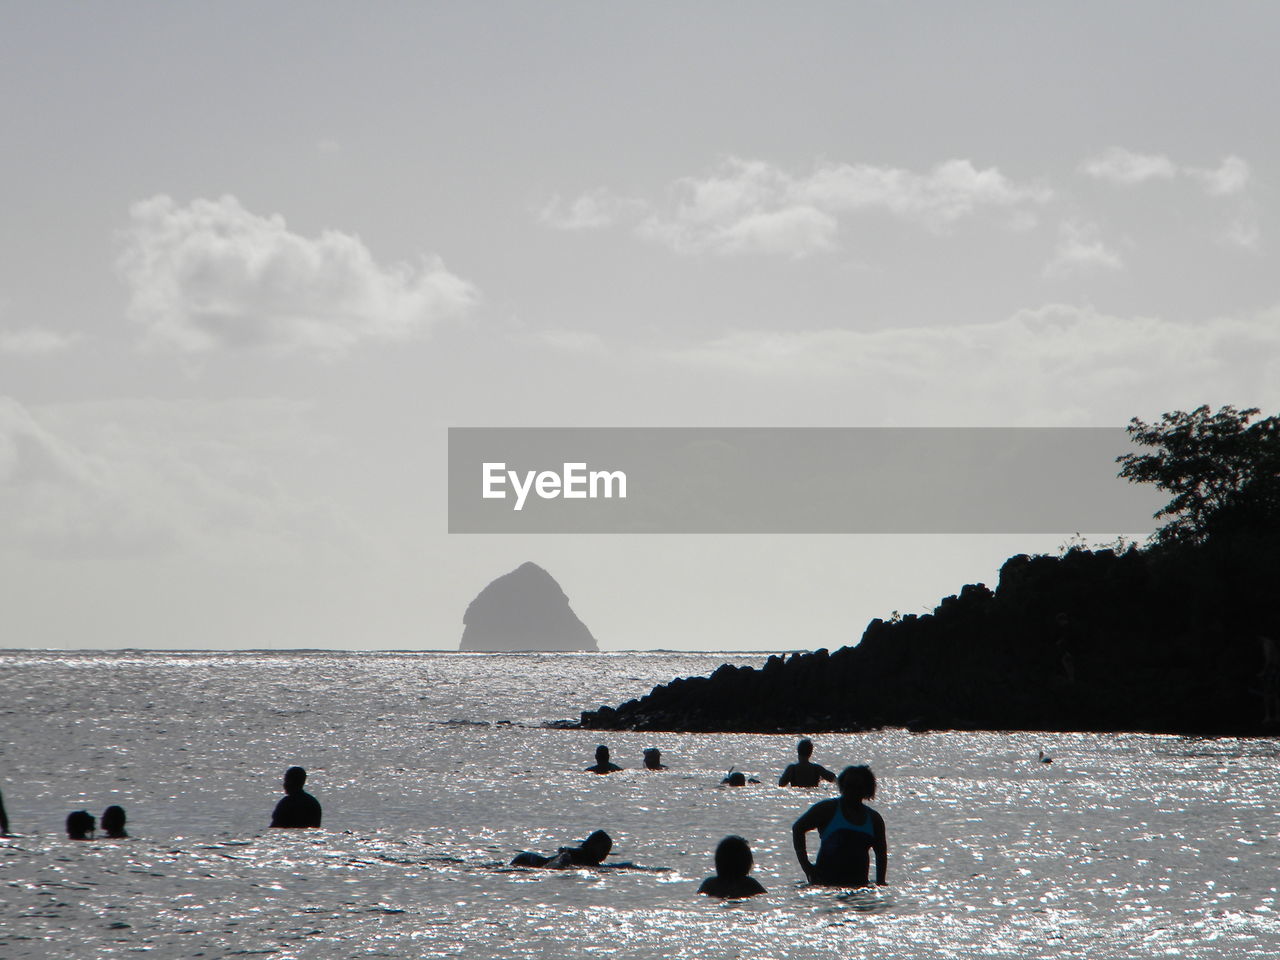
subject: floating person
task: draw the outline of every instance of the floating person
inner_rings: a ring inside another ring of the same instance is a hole
[[[100,819],[101,827],[108,839],[124,839],[129,837],[125,830],[126,816],[124,808],[118,805],[111,805],[105,809]]]
[[[604,830],[596,830],[585,838],[579,847],[560,847],[555,855],[545,856],[526,851],[519,854],[512,860],[510,865],[517,866],[559,869],[599,866],[609,854],[613,845],[611,837]]]
[[[2,793],[0,793],[0,836],[10,836],[10,828],[8,818],[4,806]]]
[[[742,771],[735,771],[732,767],[721,782],[721,786],[739,787],[747,785],[748,783],[757,784],[762,782],[754,777],[748,778]]]
[[[806,738],[799,741],[796,748],[798,761],[787,766],[779,780],[779,786],[810,788],[818,786],[821,781],[835,782],[837,776],[829,770],[811,761],[814,746],[810,739]]]
[[[283,780],[283,788],[286,795],[279,801],[274,809],[270,826],[274,828],[320,828],[322,812],[320,803],[311,795],[302,789],[307,779],[306,770],[298,765],[286,769]]]
[[[723,899],[740,899],[767,893],[766,889],[754,878],[749,876],[754,864],[752,853],[746,839],[733,835],[725,838],[718,844],[714,856],[716,874],[704,880],[697,893]]]
[[[843,770],[837,781],[841,796],[816,803],[794,823],[792,830],[794,848],[799,862],[810,883],[835,886],[860,887],[869,885],[869,854],[874,850],[876,861],[876,885],[884,885],[887,867],[887,846],[883,819],[877,812],[864,804],[863,800],[875,798],[876,779],[868,766],[850,766]],[[819,831],[821,839],[816,863],[810,862],[806,847],[806,834],[813,830]]]
[[[649,770],[664,770],[668,768],[661,762],[661,751],[657,748],[648,748],[643,751],[644,767]]]
[[[95,818],[85,810],[71,812],[66,819],[66,831],[69,839],[77,841],[86,841],[91,839],[95,828]]]
[[[603,775],[604,774],[621,771],[621,767],[611,762],[609,748],[604,745],[600,745],[596,748],[595,755],[596,762],[593,766],[586,768],[586,772],[590,772]]]

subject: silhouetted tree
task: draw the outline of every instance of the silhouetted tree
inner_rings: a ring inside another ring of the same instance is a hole
[[[1178,411],[1162,414],[1160,420],[1152,424],[1135,417],[1126,429],[1134,441],[1155,451],[1150,453],[1130,453],[1116,459],[1123,465],[1119,475],[1133,482],[1149,482],[1174,496],[1154,517],[1169,519],[1154,535],[1161,545],[1201,543],[1218,534],[1275,525],[1280,521],[1280,416],[1252,420],[1261,410],[1254,408],[1239,410],[1227,405],[1214,412],[1205,404],[1190,412]]]

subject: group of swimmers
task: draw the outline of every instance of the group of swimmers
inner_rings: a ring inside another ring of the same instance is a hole
[[[883,818],[864,802],[875,797],[876,778],[868,766],[847,766],[839,776],[812,761],[813,743],[805,738],[797,744],[797,762],[787,766],[778,781],[780,787],[813,788],[824,782],[836,782],[840,796],[813,804],[792,826],[792,840],[797,859],[810,884],[849,887],[867,886],[870,882],[870,855],[876,856],[875,884],[886,883],[887,847]],[[716,873],[703,882],[698,893],[725,899],[740,899],[767,892],[750,874],[755,862],[748,841],[734,834],[719,842],[714,855]],[[323,810],[316,798],[303,789],[308,775],[304,768],[295,765],[285,771],[282,786],[285,794],[273,808],[271,828],[320,828]],[[604,830],[595,830],[577,847],[562,847],[549,856],[522,851],[511,862],[512,866],[554,869],[600,866],[612,850],[613,840]],[[80,809],[69,814],[65,823],[69,839],[92,840],[95,828],[94,816]],[[125,810],[113,804],[102,813],[101,826],[107,838],[127,838]],[[596,763],[585,770],[602,775],[623,770],[612,761],[608,747],[600,744],[595,753]],[[655,771],[667,770],[657,747],[644,750],[644,768]],[[733,787],[760,781],[731,770],[722,783]],[[820,838],[816,860],[809,860],[806,835],[815,830]],[[8,822],[0,796],[0,834],[8,834]]]
[[[812,805],[792,826],[792,839],[797,860],[810,884],[860,888],[870,884],[870,858],[875,854],[875,884],[886,884],[887,844],[882,816],[864,802],[875,797],[876,778],[868,766],[848,766],[838,775],[812,761],[813,743],[807,738],[797,743],[797,761],[785,768],[777,783],[782,787],[814,788],[824,782],[835,782],[841,795]],[[754,861],[748,842],[736,834],[721,841],[715,852],[716,874],[704,881],[698,892],[719,898],[740,899],[767,892],[750,874]],[[557,868],[600,865],[613,847],[610,836],[598,829],[578,847],[563,847],[550,857],[524,851],[510,862],[514,866]],[[611,760],[609,748],[600,744],[595,753],[596,762],[585,771],[603,775],[623,770]],[[650,770],[666,770],[657,747],[644,750],[644,767]],[[761,781],[731,770],[721,783],[731,787]],[[806,836],[816,830],[820,838],[816,862],[809,859]]]

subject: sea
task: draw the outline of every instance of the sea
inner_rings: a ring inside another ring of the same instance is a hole
[[[490,654],[314,651],[204,652],[0,650],[0,784],[14,836],[0,839],[0,958],[525,958],[977,958],[1274,957],[1280,950],[1280,801],[1277,740],[1033,733],[815,734],[815,760],[833,769],[860,762],[874,768],[889,847],[887,887],[851,891],[806,887],[792,849],[790,824],[833,791],[778,788],[777,776],[794,757],[795,735],[594,732],[552,727],[602,703],[617,704],[674,677],[707,674],[722,662],[759,664],[763,653]],[[697,895],[718,841],[731,833],[749,839],[766,896],[728,904]],[[308,790],[323,803],[324,827],[310,832],[267,829],[284,770],[295,763],[309,770]],[[508,867],[517,851],[553,852],[598,829],[611,833],[614,850],[603,868],[550,871]],[[110,803],[126,807],[131,839],[72,842],[62,830],[67,812],[85,808],[97,818]],[[600,742],[626,770],[607,777],[585,773]],[[644,771],[640,755],[647,746],[661,749],[667,771]],[[731,767],[762,781],[737,789],[720,786]]]

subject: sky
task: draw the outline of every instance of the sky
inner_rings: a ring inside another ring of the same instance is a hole
[[[871,617],[925,611],[969,581],[994,583],[1002,559],[1017,552],[1058,551],[1077,531],[1039,536],[450,536],[446,531],[446,428],[456,426],[1112,426],[1206,403],[1280,411],[1280,293],[1276,260],[1280,7],[1253,3],[753,3],[647,4],[0,3],[0,647],[457,648],[465,606],[487,582],[530,559],[552,572],[604,649],[787,650],[854,643]],[[1122,531],[1086,531],[1100,543]]]

